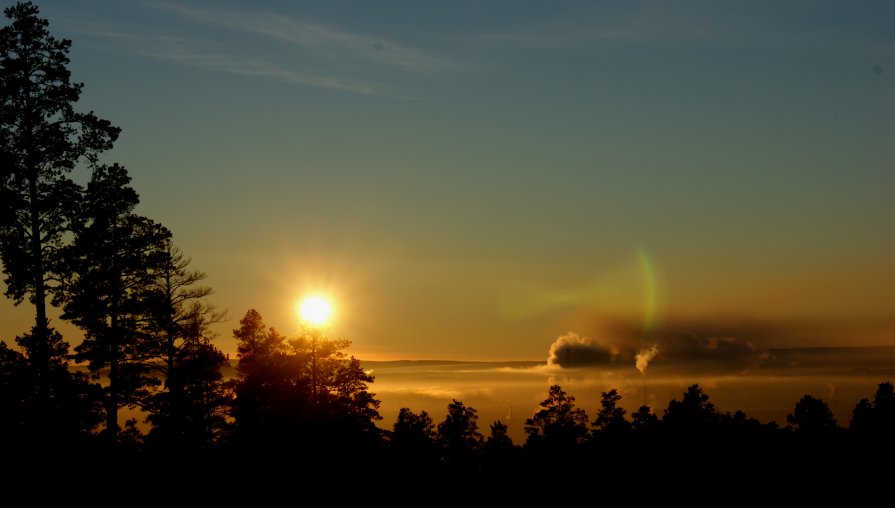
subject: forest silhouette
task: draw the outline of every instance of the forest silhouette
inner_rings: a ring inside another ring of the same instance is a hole
[[[873,457],[890,457],[895,448],[895,391],[891,382],[880,382],[875,393],[856,403],[849,425],[840,426],[826,402],[809,394],[796,401],[785,423],[760,422],[740,411],[720,413],[697,383],[663,407],[642,406],[626,411],[618,389],[602,392],[599,408],[578,408],[574,396],[555,383],[525,423],[525,442],[514,443],[504,421],[480,422],[476,409],[454,398],[441,416],[402,407],[394,422],[382,422],[372,376],[348,350],[351,341],[329,338],[312,326],[291,337],[265,325],[260,312],[250,308],[233,331],[238,347],[236,377],[226,380],[221,372],[229,359],[215,346],[210,327],[224,318],[207,299],[212,293],[163,225],[136,212],[139,199],[124,165],[100,163],[100,155],[111,149],[120,131],[107,120],[74,109],[84,85],[70,81],[68,52],[72,41],[54,38],[34,3],[26,2],[4,9],[8,22],[0,31],[0,204],[0,248],[6,297],[34,307],[34,326],[10,344],[0,341],[0,453],[4,466],[23,474],[76,458],[77,466],[57,469],[53,474],[87,475],[98,470],[208,473],[212,465],[229,464],[259,478],[277,469],[284,477],[300,470],[308,478],[343,479],[357,476],[415,487],[446,487],[456,479],[496,489],[524,489],[524,477],[555,483],[561,499],[564,479],[574,477],[619,482],[660,476],[701,481],[767,476],[770,483],[790,481],[769,472],[776,465],[817,481],[865,471]],[[85,334],[74,349],[49,322],[46,305],[50,303]],[[138,410],[146,419],[121,422],[124,408]],[[75,171],[90,175],[84,187],[71,178]]]

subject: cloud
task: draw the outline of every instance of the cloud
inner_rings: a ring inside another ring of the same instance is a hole
[[[159,39],[153,44],[143,46],[140,53],[151,58],[199,68],[205,70],[221,72],[238,75],[263,77],[292,84],[307,85],[361,94],[377,94],[377,89],[373,86],[365,83],[323,75],[314,75],[289,68],[272,61],[250,57],[231,55],[195,49],[190,43],[174,38]]]
[[[548,367],[570,368],[606,365],[629,365],[644,374],[647,366],[667,372],[674,370],[680,373],[720,374],[745,372],[760,366],[770,360],[772,355],[767,349],[757,346],[749,340],[730,334],[717,332],[714,328],[693,326],[689,331],[667,328],[650,331],[648,341],[641,330],[633,323],[617,323],[610,330],[601,332],[599,340],[570,332],[557,338],[550,346],[547,359]]]
[[[203,41],[178,37],[127,33],[91,25],[82,29],[82,33],[96,37],[116,40],[116,47],[125,47],[136,54],[159,61],[168,62],[209,71],[244,76],[251,76],[291,84],[309,86],[365,95],[394,96],[383,92],[379,86],[360,80],[347,79],[318,69],[302,69],[300,65],[287,65],[276,59],[245,54],[219,47],[214,47]]]
[[[356,94],[409,99],[419,99],[391,90],[401,78],[430,76],[459,69],[459,65],[423,50],[405,46],[385,37],[350,32],[331,26],[277,13],[247,10],[203,9],[176,4],[148,3],[150,7],[167,12],[190,23],[186,32],[179,23],[170,23],[161,31],[135,26],[128,29],[95,20],[69,20],[70,24],[83,34],[113,41],[110,47],[157,60],[214,72],[254,77],[296,85],[321,88]]]
[[[548,366],[577,367],[610,363],[618,354],[618,350],[590,337],[581,337],[572,331],[557,338],[550,348],[548,358]]]
[[[669,332],[658,340],[659,353],[655,359],[656,365],[667,364],[671,367],[679,366],[690,372],[713,373],[742,373],[758,366],[769,357],[767,351],[757,347],[747,340],[731,336],[708,336],[690,333],[677,333]]]
[[[351,59],[385,65],[412,72],[429,73],[446,71],[459,67],[451,62],[418,49],[407,47],[383,37],[348,32],[337,28],[291,16],[268,12],[244,11],[229,11],[217,9],[198,9],[177,4],[159,3],[155,7],[173,12],[191,20],[231,30],[260,36],[323,54],[331,58]]]

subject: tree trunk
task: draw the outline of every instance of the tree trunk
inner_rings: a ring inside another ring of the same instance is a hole
[[[36,349],[34,353],[36,357],[32,356],[32,362],[36,364],[39,378],[38,382],[39,400],[46,401],[49,397],[49,329],[46,306],[46,290],[44,280],[44,270],[41,235],[40,220],[39,197],[37,181],[37,173],[35,170],[29,182],[31,231],[32,239],[32,260],[34,268],[34,296],[33,296],[36,312],[35,326],[33,335],[36,342]]]
[[[181,396],[176,363],[177,351],[176,344],[177,334],[175,322],[176,316],[176,310],[174,306],[174,296],[172,288],[172,278],[169,266],[165,279],[165,303],[167,315],[166,320],[166,361],[167,365],[166,384],[168,392],[169,430],[179,440],[183,430],[181,410]]]
[[[109,373],[109,395],[106,410],[106,431],[109,439],[112,444],[117,443],[119,428],[118,424],[119,390],[119,333],[117,323],[118,320],[117,313],[113,313],[111,317],[111,330],[112,340],[109,363],[110,368]]]

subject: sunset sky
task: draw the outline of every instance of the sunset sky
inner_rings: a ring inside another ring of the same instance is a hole
[[[308,294],[326,294],[334,305],[330,334],[353,340],[352,354],[371,359],[545,360],[558,337],[612,354],[631,355],[641,346],[685,336],[700,350],[830,345],[895,345],[895,2],[442,2],[53,1],[37,1],[55,36],[73,39],[70,70],[85,85],[79,109],[92,110],[124,130],[105,160],[125,164],[141,197],[139,212],[171,228],[176,243],[208,277],[213,303],[230,315],[218,328],[220,348],[235,353],[231,331],[250,307],[286,335],[297,332],[296,303]],[[0,338],[9,342],[33,324],[33,307],[0,300]],[[57,319],[52,323],[76,344],[80,332]]]

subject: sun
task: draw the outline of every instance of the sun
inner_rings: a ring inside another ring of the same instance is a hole
[[[321,296],[310,296],[301,302],[299,309],[299,314],[302,320],[307,323],[314,326],[323,326],[329,321],[332,314],[332,308],[328,300]]]

